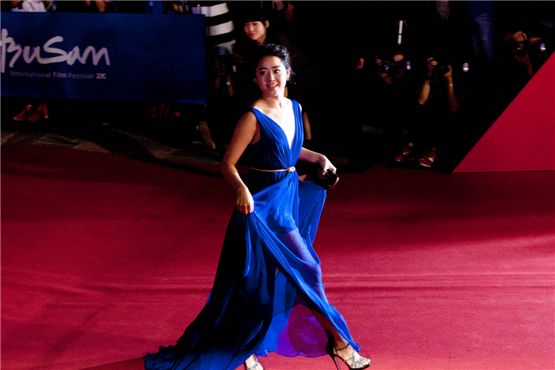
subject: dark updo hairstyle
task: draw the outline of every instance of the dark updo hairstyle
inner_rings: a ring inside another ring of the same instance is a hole
[[[245,9],[243,9],[242,14],[238,17],[242,27],[242,25],[247,22],[261,22],[263,23],[270,20],[270,17],[267,11],[257,6],[249,6]]]
[[[253,75],[260,60],[265,57],[270,56],[279,58],[287,69],[291,69],[291,62],[289,53],[287,49],[283,46],[278,44],[269,43],[267,44],[262,44],[257,47],[252,60],[252,68],[251,68]]]

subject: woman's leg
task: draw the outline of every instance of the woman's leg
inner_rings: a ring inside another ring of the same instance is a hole
[[[298,232],[295,230],[284,235],[283,240],[288,247],[300,258],[304,261],[307,267],[307,274],[311,282],[309,282],[319,296],[326,299],[322,278],[322,272],[320,266],[309,251],[304,241]],[[338,347],[345,347],[348,343],[337,331],[328,319],[315,309],[312,309],[311,311],[324,330],[331,332],[336,342]]]
[[[305,266],[304,277],[318,295],[327,301],[322,280],[322,273],[320,265],[315,259],[308,249],[304,240],[296,229],[284,235],[282,239],[287,246],[301,259],[305,262]],[[362,369],[370,366],[371,361],[359,355],[346,339],[345,340],[330,321],[330,320],[315,309],[311,309],[312,313],[324,330],[332,335],[334,341],[333,346],[335,354],[339,357],[351,368],[358,369]]]

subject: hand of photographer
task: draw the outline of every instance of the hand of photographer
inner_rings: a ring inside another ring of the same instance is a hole
[[[427,59],[427,79],[429,79],[432,77],[434,69],[438,64],[437,60],[434,58],[432,57]]]
[[[516,31],[512,36],[512,37],[514,41],[519,43],[526,42],[527,40],[527,34],[522,31]]]
[[[379,75],[389,86],[393,81],[393,80],[390,75],[386,72],[383,72],[379,73]]]

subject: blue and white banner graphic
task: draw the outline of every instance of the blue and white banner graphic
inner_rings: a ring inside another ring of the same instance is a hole
[[[75,13],[3,13],[1,25],[1,95],[8,96],[50,98],[116,100],[205,104],[207,95],[205,57],[205,17],[198,15],[154,14],[97,14]]]

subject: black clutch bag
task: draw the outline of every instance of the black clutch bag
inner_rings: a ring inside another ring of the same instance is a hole
[[[296,166],[298,174],[308,181],[312,181],[316,184],[327,190],[332,189],[336,185],[339,180],[338,176],[334,171],[329,170],[323,175],[321,174],[322,168],[318,165],[310,163],[303,162],[299,162]]]
[[[318,174],[314,176],[313,181],[318,185],[327,190],[331,189],[336,185],[339,180],[339,179],[338,175],[334,172],[330,170],[328,170],[324,175]]]

